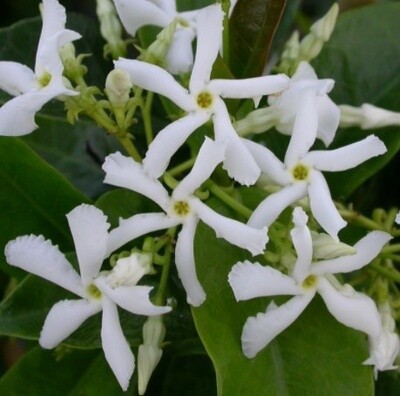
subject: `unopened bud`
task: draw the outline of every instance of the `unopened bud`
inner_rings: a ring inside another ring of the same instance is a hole
[[[111,103],[125,103],[129,100],[129,96],[131,89],[133,85],[130,79],[129,75],[125,70],[119,69],[114,69],[108,74],[105,85],[106,85],[105,91]]]
[[[356,253],[356,249],[354,247],[341,242],[336,241],[336,240],[327,234],[323,233],[317,233],[312,231],[313,254],[314,258],[319,259],[331,259],[347,255],[351,255]]]

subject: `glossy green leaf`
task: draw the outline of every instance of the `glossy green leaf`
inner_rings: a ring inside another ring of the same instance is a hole
[[[400,34],[400,26],[398,22],[400,17],[400,3],[385,3],[360,8],[343,13],[339,18],[335,29],[331,38],[320,55],[313,63],[320,78],[332,78],[336,81],[334,89],[330,96],[338,104],[346,104],[358,106],[366,102],[391,110],[400,111],[400,56],[400,41],[396,39]],[[333,195],[347,197],[366,180],[387,164],[400,148],[400,129],[395,127],[368,131],[362,131],[356,128],[339,130],[332,148],[339,147],[361,139],[372,133],[380,137],[386,144],[388,151],[385,155],[373,159],[352,170],[340,173],[336,173],[328,179]]]
[[[229,30],[230,54],[231,68],[235,76],[239,78],[252,77],[261,75],[267,61],[271,45],[278,25],[282,16],[286,2],[285,0],[239,0],[236,5],[230,19]]]
[[[246,359],[241,350],[240,339],[243,325],[248,317],[265,311],[269,300],[263,298],[237,303],[227,281],[228,274],[232,266],[238,261],[249,257],[241,250],[215,237],[214,231],[201,224],[196,235],[195,251],[198,276],[207,294],[207,299],[203,305],[192,310],[196,326],[207,351],[213,361],[217,376],[218,396],[278,396],[319,395],[334,396],[341,395],[364,396],[373,395],[373,381],[371,369],[361,364],[369,356],[364,335],[340,324],[330,315],[319,299],[315,300],[306,310],[297,321],[280,335],[264,350],[253,359]]]

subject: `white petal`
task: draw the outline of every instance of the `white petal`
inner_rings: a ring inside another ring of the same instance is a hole
[[[306,61],[302,61],[298,66],[295,72],[292,77],[292,81],[296,82],[304,80],[318,80],[318,77],[315,71],[311,65],[307,62]]]
[[[175,258],[177,271],[187,295],[187,302],[196,307],[201,305],[207,297],[197,277],[195,265],[194,252],[193,253],[194,245],[194,238],[198,220],[193,216],[186,221],[181,230],[178,236],[175,251]]]
[[[330,193],[329,188],[323,175],[319,171],[313,170],[310,176],[310,180],[308,188],[308,192],[311,210],[315,218],[324,230],[331,236],[337,240],[337,234],[342,228],[346,226],[347,222],[343,220],[335,206]]]
[[[189,85],[189,91],[192,93],[196,93],[203,88],[209,82],[212,68],[222,42],[222,32],[223,28],[222,23],[224,15],[220,4],[215,4],[201,10],[197,16],[197,43],[195,59]]]
[[[150,291],[154,288],[147,286],[125,286],[123,285],[113,288],[107,283],[107,278],[104,276],[100,276],[94,280],[95,284],[107,297],[120,307],[134,314],[150,316],[163,314],[170,311],[171,307],[156,306],[150,301],[149,297]]]
[[[295,295],[301,293],[295,282],[292,278],[269,266],[264,266],[258,263],[252,263],[246,259],[246,261],[236,263],[232,268],[228,276],[228,280],[237,301],[246,300],[258,297],[280,295]]]
[[[168,192],[166,190],[158,180],[153,179],[146,174],[142,166],[131,158],[123,156],[121,153],[117,152],[107,156],[102,168],[106,173],[104,181],[106,183],[132,190],[141,194],[156,202],[159,206],[165,210],[167,209],[169,202]]]
[[[308,305],[314,295],[313,293],[307,293],[307,294],[294,297],[284,304],[278,307],[272,306],[274,305],[268,307],[266,312],[257,314],[257,316],[248,318],[244,326],[241,338],[242,342],[242,348],[245,355],[249,358],[253,357],[265,347],[278,335],[295,321]]]
[[[193,57],[192,42],[194,38],[194,31],[190,28],[183,28],[177,30],[174,35],[171,43],[166,55],[166,61],[167,69],[170,73],[175,74],[180,74],[189,72],[191,70],[193,63]]]
[[[275,154],[266,147],[262,146],[262,145],[247,139],[241,139],[245,144],[253,156],[253,157],[260,168],[262,172],[269,176],[274,181],[280,185],[285,185],[290,183],[292,179],[285,166],[275,155]]]
[[[238,80],[218,79],[214,79],[210,82],[209,86],[213,91],[224,98],[251,98],[278,93],[289,88],[290,80],[285,74],[278,74],[280,75],[265,76]]]
[[[119,226],[110,231],[107,249],[107,253],[108,255],[130,241],[151,232],[169,228],[175,226],[180,223],[177,219],[173,219],[162,213],[148,213],[142,214],[135,215],[127,219],[120,219]]]
[[[248,250],[253,255],[262,254],[268,241],[267,228],[256,229],[240,222],[226,217],[219,214],[197,199],[192,199],[191,203],[201,220],[214,230],[218,238],[222,238],[232,244]]]
[[[196,109],[196,105],[192,96],[188,94],[187,90],[182,87],[167,71],[158,66],[136,60],[132,60],[121,58],[119,60],[114,62],[116,68],[123,69],[129,73],[131,81],[133,84],[145,89],[162,95],[168,98],[185,111],[189,112]]]
[[[83,289],[81,279],[78,274],[57,247],[52,245],[51,241],[47,240],[42,236],[28,235],[30,236],[22,236],[8,243],[5,248],[5,254],[7,262],[11,265],[18,267],[52,282],[82,297],[86,295]]]
[[[367,334],[371,337],[377,337],[381,330],[381,322],[378,310],[373,300],[362,293],[356,292],[349,285],[347,290],[339,291],[334,288],[326,278],[320,276],[317,288],[319,293],[323,299],[330,313],[341,323],[347,326],[363,332]]]
[[[117,308],[114,303],[103,296],[103,312],[101,334],[102,344],[105,357],[117,380],[123,390],[126,391],[129,385],[130,379],[133,373],[135,364],[134,360],[134,356],[124,335],[119,320]]]
[[[175,153],[183,144],[186,140],[195,130],[209,119],[209,115],[205,112],[192,112],[168,125],[160,131],[150,145],[143,162],[143,166],[146,173],[155,178],[162,176],[167,168],[171,158]]]
[[[333,140],[340,121],[340,109],[327,95],[323,95],[318,97],[316,101],[318,117],[318,130],[317,134],[318,138],[322,140],[327,147]]]
[[[43,348],[50,349],[55,347],[73,333],[77,329],[78,329],[85,320],[101,311],[101,306],[97,304],[94,304],[85,299],[81,299],[79,300],[64,300],[60,301],[53,306],[46,317],[40,336],[39,343]]]
[[[101,210],[92,205],[82,204],[67,214],[68,223],[72,234],[79,264],[82,281],[86,286],[99,272],[104,259],[106,258],[108,238],[108,230],[111,225],[107,222],[107,218]]]
[[[37,89],[36,82],[36,77],[34,73],[30,68],[26,66],[16,62],[4,61],[0,61],[0,89],[10,94],[11,95],[15,96]]]
[[[253,212],[247,223],[249,225],[256,228],[259,228],[267,226],[269,227],[287,207],[305,196],[307,192],[307,185],[304,183],[294,183],[294,184],[285,186],[283,189],[278,192],[272,194],[263,200]]]
[[[307,154],[309,150],[314,143],[317,135],[318,121],[318,117],[316,103],[316,95],[315,90],[309,88],[301,91],[299,98],[298,110],[295,118],[292,136],[287,149],[284,162],[288,168],[290,168]]]
[[[292,276],[299,283],[305,279],[309,273],[313,254],[313,249],[311,233],[307,226],[307,222],[308,218],[304,211],[300,207],[296,207],[293,212],[293,221],[295,226],[290,232],[293,244],[297,254],[297,259],[294,267]]]
[[[378,137],[371,135],[362,140],[334,150],[322,151],[314,151],[307,154],[305,160],[316,168],[322,171],[341,171],[353,168],[373,157],[384,154],[387,150],[383,142]]]
[[[225,155],[225,146],[206,137],[205,140],[200,149],[197,156],[196,161],[188,175],[184,178],[174,190],[173,195],[173,199],[185,199],[190,195],[206,181],[211,175],[219,163],[221,163]]]
[[[162,27],[166,27],[172,22],[172,18],[164,11],[151,2],[142,0],[113,0],[119,16],[124,27],[131,36],[135,36],[138,29],[143,26],[148,25],[152,25]]]
[[[317,263],[313,266],[313,273],[322,275],[328,273],[345,273],[357,270],[369,264],[379,253],[384,245],[392,238],[390,234],[380,231],[372,231],[355,244],[356,254],[344,256],[328,260],[324,260]]]
[[[177,13],[176,4],[176,0],[150,0],[151,2],[155,4],[169,15],[174,15]]]

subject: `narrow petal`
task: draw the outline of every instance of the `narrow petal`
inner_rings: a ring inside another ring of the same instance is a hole
[[[295,72],[292,77],[292,81],[294,82],[298,82],[304,80],[318,80],[318,77],[313,68],[308,62],[304,61],[302,61],[298,66]]]
[[[194,252],[193,253],[194,245],[194,238],[198,220],[193,216],[185,222],[178,236],[175,251],[175,258],[177,271],[187,295],[187,302],[196,307],[201,305],[207,297],[197,277],[195,265]]]
[[[30,236],[22,236],[8,243],[5,248],[5,254],[7,262],[12,265],[22,269],[56,284],[82,297],[86,295],[83,289],[81,279],[78,274],[60,251],[57,246],[52,245],[51,241],[47,240],[42,236],[28,235]]]
[[[163,314],[169,312],[172,308],[167,306],[163,307],[154,305],[150,300],[150,291],[154,288],[147,286],[124,286],[124,285],[113,288],[107,283],[107,278],[104,276],[100,276],[94,281],[95,285],[108,297],[105,299],[109,299],[122,308],[134,314],[150,316]]]
[[[135,36],[138,29],[142,27],[142,26],[151,25],[162,27],[167,27],[172,20],[170,15],[150,1],[138,0],[113,0],[119,16],[124,27],[131,36]]]
[[[104,182],[113,185],[126,188],[142,194],[155,202],[166,211],[169,203],[169,198],[168,193],[159,181],[151,178],[145,172],[142,166],[131,158],[123,156],[121,153],[117,152],[107,156],[102,168],[106,174]]]
[[[16,96],[37,89],[36,81],[36,77],[34,73],[30,68],[26,66],[16,62],[4,61],[0,61],[0,89],[8,93],[13,96]]]
[[[315,141],[317,135],[318,121],[318,116],[316,102],[316,94],[314,89],[309,88],[301,91],[299,98],[298,110],[295,118],[292,136],[287,149],[284,161],[288,169],[290,168],[301,159],[305,156]]]
[[[129,385],[129,382],[135,368],[134,356],[126,339],[122,331],[119,319],[116,305],[111,301],[103,297],[103,312],[101,334],[102,344],[105,357],[117,380],[123,390],[126,391]]]
[[[285,185],[290,183],[292,179],[285,166],[275,155],[275,154],[266,147],[262,145],[247,139],[242,139],[242,140],[251,153],[253,157],[263,173],[269,176],[275,182],[280,185]]]
[[[307,226],[307,222],[308,218],[304,211],[300,207],[296,207],[293,212],[293,222],[295,226],[290,232],[293,244],[297,254],[297,259],[294,267],[292,277],[299,283],[305,279],[309,273],[313,254],[313,249],[311,233]]]
[[[209,119],[209,115],[205,112],[192,112],[168,125],[160,131],[150,145],[143,163],[144,171],[154,178],[158,178],[164,174],[172,157],[175,153],[192,133]]]
[[[187,90],[182,87],[167,71],[158,66],[136,60],[132,60],[121,58],[119,60],[114,62],[115,68],[126,70],[129,73],[131,81],[133,84],[145,89],[162,95],[168,98],[185,111],[189,112],[196,109],[196,105],[192,96],[188,94]]]
[[[197,16],[197,43],[195,59],[189,85],[189,91],[192,93],[196,93],[203,88],[209,82],[212,68],[222,42],[222,32],[223,28],[222,23],[224,15],[220,4],[215,4],[201,10]]]
[[[241,338],[243,352],[248,358],[252,358],[265,347],[278,335],[295,321],[304,310],[310,302],[314,295],[312,292],[306,294],[294,297],[287,302],[278,307],[271,304],[265,313],[259,313],[257,316],[248,318],[244,326]]]
[[[176,0],[150,0],[151,2],[155,4],[166,13],[169,15],[174,15],[177,13],[176,4]]]
[[[106,258],[108,238],[108,230],[111,225],[107,222],[107,218],[101,210],[92,205],[82,204],[67,214],[68,223],[72,234],[79,264],[82,281],[86,286],[99,272],[104,259]]]
[[[269,227],[287,207],[305,196],[307,192],[307,185],[304,183],[295,183],[291,185],[288,185],[278,192],[272,194],[262,201],[255,210],[254,210],[247,223],[250,227],[260,228],[265,226]]]
[[[83,322],[90,317],[101,311],[101,306],[97,304],[94,304],[85,299],[78,300],[64,300],[60,301],[53,306],[46,317],[40,336],[39,343],[43,348],[50,349],[55,347],[73,333],[77,329],[80,327]]]
[[[384,154],[387,150],[383,142],[379,138],[374,135],[370,135],[361,141],[347,145],[338,149],[326,151],[312,151],[306,155],[305,160],[316,168],[322,171],[341,171],[353,168],[373,157]]]
[[[347,326],[363,332],[372,337],[378,336],[382,328],[379,313],[373,300],[362,293],[357,292],[348,285],[341,291],[336,290],[326,278],[320,276],[317,288],[319,293],[323,299],[330,313],[341,323]]]
[[[185,199],[190,195],[206,181],[212,174],[218,164],[222,162],[225,156],[225,145],[214,141],[206,137],[205,140],[200,149],[197,156],[196,161],[188,175],[184,178],[174,190],[173,195],[174,199]]]
[[[166,56],[166,61],[167,69],[170,73],[175,74],[180,74],[189,72],[191,70],[193,63],[193,57],[192,42],[195,35],[193,29],[189,28],[183,28],[177,30],[174,35],[171,43],[168,49]]]
[[[169,228],[175,226],[180,223],[176,219],[172,219],[163,213],[148,213],[142,214],[135,215],[127,219],[120,219],[119,226],[110,231],[107,249],[107,255],[111,254],[111,253],[127,243],[139,237],[155,231]]]
[[[240,222],[226,217],[219,214],[197,199],[192,199],[191,204],[200,219],[215,231],[217,237],[222,238],[232,244],[248,250],[253,255],[262,254],[268,241],[267,228],[256,229]]]
[[[342,228],[346,226],[347,222],[343,220],[335,206],[330,193],[329,188],[323,175],[319,171],[313,170],[310,176],[310,180],[308,189],[308,193],[310,201],[311,210],[315,218],[324,230],[331,236],[337,240],[337,234]]]
[[[246,260],[246,261],[236,263],[232,268],[228,276],[228,280],[237,301],[246,300],[258,297],[281,295],[295,295],[301,293],[296,283],[292,278],[269,266],[264,266],[258,263],[252,263]]]
[[[318,128],[317,137],[323,141],[326,146],[330,145],[334,138],[339,125],[340,119],[340,109],[327,95],[323,95],[318,97],[316,103],[317,107],[318,119]]]
[[[367,265],[378,255],[385,244],[392,239],[391,235],[385,232],[379,231],[372,231],[355,244],[356,254],[344,256],[328,260],[324,260],[319,262],[313,266],[313,273],[321,275],[329,273],[345,273],[357,270]]]
[[[278,93],[289,88],[290,78],[283,74],[278,75],[274,75],[243,79],[239,80],[217,79],[210,81],[209,86],[213,91],[224,98],[251,98]]]

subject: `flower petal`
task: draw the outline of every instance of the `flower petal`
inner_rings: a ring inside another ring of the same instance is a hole
[[[307,191],[307,185],[304,183],[294,183],[286,186],[279,191],[270,195],[261,202],[255,210],[254,210],[247,223],[250,226],[255,228],[268,227],[274,222],[283,211],[287,207],[305,196]]]
[[[343,220],[335,206],[330,193],[329,188],[323,175],[319,171],[315,170],[311,172],[308,193],[310,202],[311,210],[315,218],[324,230],[335,239],[338,239],[337,235],[340,230],[346,226],[347,222]]]
[[[265,227],[261,229],[256,229],[240,222],[221,215],[211,209],[197,198],[193,198],[191,201],[191,205],[195,210],[200,219],[215,231],[217,237],[224,239],[230,243],[240,247],[246,249],[254,255],[263,253],[265,246],[268,241],[267,229]]]
[[[131,36],[135,36],[138,29],[146,25],[152,25],[162,27],[168,26],[172,21],[172,17],[169,15],[159,7],[154,4],[150,1],[138,0],[113,0],[119,16],[124,27]]]
[[[196,218],[192,215],[184,224],[178,236],[175,251],[175,258],[177,271],[187,295],[187,302],[196,307],[201,305],[207,297],[197,277],[195,265],[194,252],[194,238],[196,229],[198,222]]]
[[[193,57],[192,42],[195,35],[193,29],[189,28],[183,28],[181,29],[177,29],[173,37],[173,39],[168,49],[166,56],[166,61],[167,69],[170,73],[175,74],[180,74],[189,72],[191,70],[193,63]]]
[[[213,64],[218,54],[218,52],[222,42],[222,33],[223,27],[222,23],[224,15],[220,4],[215,4],[202,9],[197,16],[197,43],[195,59],[189,84],[189,90],[191,93],[195,93],[204,88],[209,81]]]
[[[326,146],[330,145],[334,138],[339,125],[340,119],[340,109],[327,95],[323,95],[319,97],[318,96],[316,101],[318,117],[318,128],[317,137],[323,141]]]
[[[281,295],[295,295],[301,293],[295,282],[292,278],[269,266],[264,266],[258,263],[259,262],[253,263],[247,260],[246,261],[236,263],[232,268],[228,276],[228,280],[237,301],[246,300],[258,297]]]
[[[107,218],[101,210],[92,205],[82,204],[67,214],[68,223],[72,234],[79,264],[82,281],[86,286],[99,272],[104,259],[106,258],[108,238],[108,230],[111,225],[107,222]]]
[[[160,131],[150,145],[143,163],[144,171],[152,177],[157,178],[163,175],[172,157],[175,153],[183,144],[186,140],[195,130],[209,119],[209,115],[205,112],[192,112],[168,125]]]
[[[121,153],[117,152],[107,156],[102,167],[106,174],[104,182],[113,185],[129,189],[139,193],[147,197],[157,203],[162,209],[166,210],[169,203],[169,198],[168,193],[159,181],[153,179],[146,174],[142,166],[131,158],[123,156]]]
[[[322,171],[341,171],[353,168],[373,157],[384,154],[387,150],[383,142],[379,138],[374,135],[371,135],[362,140],[334,150],[322,151],[312,151],[306,155],[305,160],[316,168]]]
[[[341,323],[347,326],[363,332],[372,337],[378,336],[382,328],[379,313],[373,300],[362,293],[357,292],[348,285],[341,291],[336,290],[325,277],[320,277],[318,282],[317,289],[324,301],[330,313]]]
[[[292,298],[287,302],[278,307],[271,303],[266,312],[257,314],[257,316],[248,318],[243,328],[242,337],[241,335],[243,353],[249,358],[253,357],[265,347],[279,334],[293,323],[304,310],[313,298],[314,293],[307,293],[307,294],[296,296]]]
[[[251,98],[278,93],[289,88],[290,80],[286,75],[282,74],[274,75],[242,79],[238,80],[218,79],[214,79],[210,81],[209,86],[212,90],[214,92],[224,98]]]
[[[103,310],[101,334],[102,344],[105,357],[117,380],[123,390],[126,391],[129,385],[129,382],[135,368],[134,356],[126,339],[122,331],[119,319],[116,305],[105,297],[103,297]]]
[[[51,241],[47,240],[42,236],[29,235],[19,237],[12,241],[8,242],[5,248],[5,254],[7,262],[11,265],[15,266],[56,284],[76,294],[81,297],[85,297],[86,293],[84,292],[81,280],[78,274],[60,251],[57,246],[52,245]]]
[[[345,273],[357,270],[369,264],[379,253],[384,245],[392,238],[390,234],[380,231],[372,231],[360,240],[353,246],[356,250],[355,254],[340,257],[328,260],[324,260],[317,263],[313,266],[313,273],[321,275],[331,273],[331,274],[338,273]]]
[[[151,232],[169,228],[175,226],[180,223],[175,219],[173,219],[162,213],[148,213],[142,214],[135,215],[127,219],[119,219],[119,226],[110,231],[107,249],[107,255],[108,255],[130,241]]]
[[[206,138],[200,149],[197,156],[196,161],[188,175],[184,178],[174,190],[173,195],[173,199],[185,199],[190,195],[206,181],[211,175],[219,163],[222,162],[225,156],[225,147],[223,144],[214,141],[207,137]]]
[[[163,314],[170,311],[171,307],[156,306],[150,301],[149,296],[150,292],[153,288],[149,286],[129,286],[121,285],[113,289],[107,282],[107,278],[104,276],[99,276],[94,281],[95,285],[107,296],[105,300],[109,299],[122,308],[134,314],[150,316]]]
[[[114,62],[115,68],[122,69],[128,72],[130,76],[130,79],[133,84],[145,89],[162,95],[168,98],[181,108],[187,112],[192,111],[196,109],[196,105],[192,96],[188,94],[187,90],[182,87],[167,71],[158,66],[136,60],[132,60],[121,58]]]
[[[55,347],[73,333],[77,329],[81,326],[82,323],[90,317],[101,311],[101,306],[97,304],[94,304],[85,299],[81,299],[79,300],[63,300],[53,305],[46,318],[40,335],[39,343],[43,348],[50,349]]]
[[[37,89],[36,81],[36,77],[34,73],[30,68],[26,66],[16,62],[6,61],[0,61],[0,89],[10,94],[11,95],[16,96]]]
[[[295,280],[300,283],[306,278],[309,273],[313,255],[313,249],[311,233],[307,226],[307,222],[308,218],[304,211],[300,207],[296,207],[293,212],[293,222],[295,226],[290,232],[293,244],[297,254],[297,258],[292,275]]]

